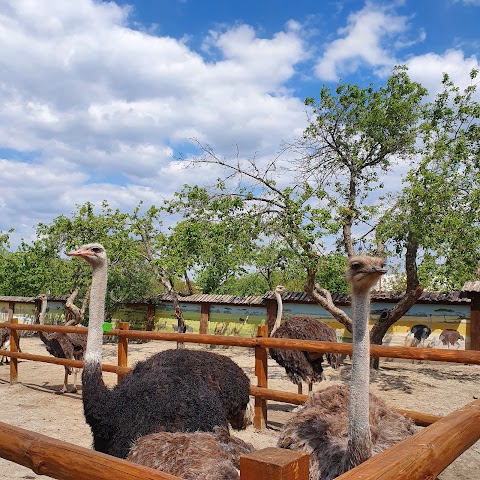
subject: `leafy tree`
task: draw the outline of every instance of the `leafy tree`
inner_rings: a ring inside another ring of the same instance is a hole
[[[365,225],[372,231],[370,223],[376,219],[377,210],[369,204],[371,192],[380,186],[379,175],[388,169],[394,158],[405,158],[414,153],[414,146],[425,89],[409,79],[405,68],[397,67],[385,86],[375,90],[372,86],[362,89],[354,85],[339,84],[334,95],[327,87],[321,88],[319,104],[308,98],[305,104],[312,109],[309,125],[302,137],[290,145],[283,145],[298,155],[295,167],[296,177],[292,183],[290,172],[282,168],[281,156],[265,164],[255,158],[243,160],[238,153],[232,160],[217,156],[211,146],[197,142],[202,155],[192,160],[193,165],[212,164],[222,167],[226,173],[224,181],[220,181],[209,193],[210,205],[220,198],[241,198],[244,207],[237,213],[242,221],[255,217],[260,224],[265,241],[277,240],[295,256],[304,274],[306,292],[351,331],[351,320],[343,311],[334,305],[328,291],[316,280],[326,257],[324,241],[334,235],[347,255],[353,255],[361,237],[355,238],[353,228],[364,230]],[[185,201],[183,206],[193,217],[202,218],[203,211]],[[236,180],[236,187],[228,192],[226,188],[227,179],[230,185]],[[187,199],[192,188],[185,187],[182,198]],[[288,186],[279,187],[285,183],[285,172],[290,175]]]

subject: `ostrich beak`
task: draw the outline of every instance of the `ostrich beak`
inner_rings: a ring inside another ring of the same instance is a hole
[[[365,273],[373,273],[382,275],[388,272],[387,268],[383,267],[372,267],[374,268],[367,269],[366,268]]]
[[[69,256],[84,257],[94,255],[94,254],[95,253],[90,250],[75,250],[77,251],[67,252],[66,251],[66,255]]]

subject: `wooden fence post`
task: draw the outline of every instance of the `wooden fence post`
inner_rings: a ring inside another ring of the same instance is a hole
[[[10,356],[10,384],[12,385],[18,383],[18,359]],[[10,332],[10,352],[19,352],[19,339],[17,330],[11,329]],[[18,324],[18,318],[12,318],[10,323]]]
[[[208,303],[202,303],[201,306],[201,313],[199,331],[200,334],[208,334],[209,312],[210,308]]]
[[[124,367],[128,367],[128,338],[118,335],[118,366]],[[119,330],[129,330],[129,322],[119,322],[118,326]],[[121,381],[125,375],[124,373],[117,372],[117,384]]]
[[[250,454],[241,456],[240,459],[240,480],[255,480],[259,479],[266,480],[309,480],[309,455],[304,452],[271,447],[269,447]]]
[[[255,346],[255,374],[257,378],[257,386],[260,387],[268,388],[268,351],[266,347],[260,346]],[[266,427],[267,421],[267,400],[256,396],[254,406],[254,428],[258,430]],[[268,337],[268,325],[264,326],[259,326],[257,332],[258,337]]]

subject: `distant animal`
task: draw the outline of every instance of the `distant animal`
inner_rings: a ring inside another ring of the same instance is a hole
[[[86,343],[86,335],[80,334],[57,332],[48,332],[38,331],[39,337],[44,344],[48,352],[57,358],[61,358],[79,360],[83,360]],[[63,386],[58,393],[64,393],[68,392],[68,377],[73,372],[74,377],[73,382],[73,386],[70,392],[77,393],[77,377],[80,369],[64,366],[65,370]],[[42,302],[39,324],[44,325],[45,315],[47,311],[47,296],[43,294],[38,295]]]
[[[223,323],[217,323],[215,326],[214,330],[214,334],[217,335],[223,335],[225,334],[228,327],[228,325],[226,325]]]
[[[368,325],[370,308],[370,290],[386,271],[382,257],[352,256],[349,260],[349,266],[346,276],[352,290],[353,355],[350,387],[346,385],[331,386],[311,394],[303,407],[284,426],[278,442],[279,447],[305,451],[310,454],[310,480],[331,480],[414,433],[414,426],[412,421],[390,409],[382,400],[369,393],[370,342]]]
[[[94,449],[121,458],[126,457],[134,441],[143,436],[162,431],[169,432],[179,432],[214,431],[215,427],[228,428],[228,422],[235,429],[245,428],[248,420],[248,411],[250,382],[243,370],[228,357],[201,350],[168,350],[160,352],[139,363],[111,390],[106,386],[102,377],[102,353],[103,325],[105,310],[105,299],[107,288],[107,254],[102,244],[94,243],[83,246],[67,255],[81,258],[88,262],[92,269],[92,282],[89,309],[89,325],[82,381],[82,396],[85,418],[92,431]]]
[[[185,332],[193,332],[193,327],[190,326],[185,324]],[[177,324],[172,324],[172,327],[175,332],[178,332],[179,330],[179,328]]]
[[[160,321],[157,325],[157,330],[166,329],[167,322],[166,321],[162,323]],[[178,330],[178,327],[177,328]]]
[[[230,435],[226,428],[215,428],[213,432],[174,433],[166,432],[153,433],[139,438],[134,444],[127,457],[129,461],[165,472],[187,480],[239,480],[240,456],[255,451],[252,445]]]
[[[447,348],[450,348],[450,345],[454,346],[456,345],[458,350],[460,346],[460,340],[464,341],[464,337],[457,330],[451,329],[444,329],[440,335],[439,336],[439,340],[444,344],[442,345],[447,345]]]
[[[248,314],[245,318],[239,317],[239,322],[242,323],[246,323],[248,320],[249,316]]]
[[[412,326],[407,336],[408,337],[412,335],[416,341],[415,344],[410,345],[412,346],[416,346],[420,344],[421,342],[422,346],[424,346],[425,340],[429,337],[431,333],[431,328],[426,325],[421,324],[417,324],[413,326]]]
[[[275,324],[270,334],[271,338],[283,338],[335,342],[337,341],[336,331],[322,321],[310,316],[292,316],[282,323],[283,305],[281,294],[286,290],[282,285],[278,285],[274,291],[277,302],[277,314]],[[313,388],[313,383],[324,380],[324,374],[322,365],[323,359],[322,353],[274,348],[270,348],[270,355],[278,364],[284,368],[289,379],[298,386],[298,393],[302,393],[302,382],[307,382],[309,393]],[[339,367],[341,360],[340,354],[327,354],[327,360],[333,369]]]
[[[10,330],[6,328],[0,328],[0,349],[6,350],[10,348]],[[4,356],[3,355],[0,359],[0,364],[1,366],[4,362],[9,365],[9,362],[8,357]]]

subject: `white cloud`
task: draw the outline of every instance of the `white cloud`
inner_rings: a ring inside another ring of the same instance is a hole
[[[160,194],[167,197],[188,181],[195,182],[203,176],[176,169],[173,156],[191,147],[189,139],[194,136],[207,141],[220,151],[238,142],[247,156],[256,151],[275,151],[282,139],[290,137],[305,124],[304,105],[283,86],[295,74],[294,65],[306,57],[298,23],[291,22],[270,38],[259,38],[251,26],[239,25],[210,33],[208,43],[218,54],[217,61],[207,61],[179,40],[129,28],[129,7],[121,7],[112,2],[56,0],[3,0],[0,14],[0,41],[2,45],[0,60],[0,147],[20,152],[14,160],[8,153],[1,154],[3,171],[0,177],[0,231],[16,226],[21,236],[40,221],[47,221],[60,213],[73,211],[76,203],[107,199],[116,205],[133,208],[141,198],[153,201]],[[21,152],[29,152],[28,160],[23,158]]]
[[[347,26],[337,32],[340,37],[327,45],[323,55],[316,64],[315,71],[318,78],[327,81],[337,81],[340,75],[353,72],[362,64],[366,64],[370,66],[390,66],[395,63],[394,56],[388,47],[388,39],[407,30],[407,17],[389,13],[387,8],[367,2],[363,9],[348,16]]]
[[[462,51],[451,49],[442,54],[430,53],[413,57],[406,62],[409,70],[409,76],[420,83],[427,88],[431,97],[440,92],[442,87],[441,82],[444,73],[448,73],[454,84],[462,89],[471,84],[470,73],[472,69],[480,69],[480,61],[474,56],[466,58]],[[477,97],[480,102],[480,91],[477,91]]]

